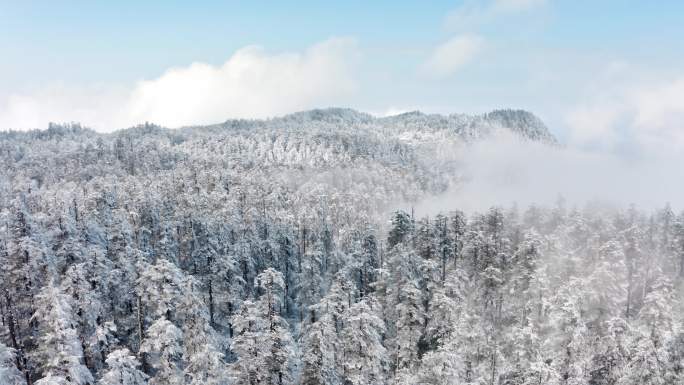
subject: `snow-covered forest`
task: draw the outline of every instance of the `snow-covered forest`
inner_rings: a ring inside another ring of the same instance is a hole
[[[267,120],[235,120],[216,125],[172,130],[148,124],[104,135],[75,124],[55,125],[40,131],[0,133],[0,385],[14,385],[345,384],[593,384],[679,384],[684,382],[684,332],[681,290],[684,274],[684,214],[674,213],[664,201],[660,210],[646,212],[632,206],[619,209],[589,204],[578,208],[559,199],[555,206],[495,207],[480,213],[447,209],[429,217],[405,208],[465,183],[455,153],[501,129],[522,140],[559,146],[541,120],[526,111],[501,110],[482,115],[428,115],[416,112],[381,119],[345,108],[309,111]]]

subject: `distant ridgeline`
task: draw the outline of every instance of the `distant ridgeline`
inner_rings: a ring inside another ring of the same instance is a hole
[[[101,188],[101,181],[135,180],[148,185],[181,183],[182,187],[211,192],[219,189],[224,193],[251,185],[255,177],[262,178],[270,185],[265,191],[285,190],[303,199],[319,199],[322,194],[343,202],[355,198],[372,217],[399,202],[414,202],[429,194],[442,192],[461,178],[455,157],[468,142],[486,138],[497,130],[509,131],[521,139],[556,145],[556,140],[543,123],[531,113],[517,110],[500,110],[477,116],[461,115],[430,115],[414,112],[379,119],[350,109],[332,108],[302,112],[266,120],[232,120],[216,125],[167,129],[149,123],[108,134],[100,134],[76,124],[61,125],[53,124],[46,130],[0,133],[0,160],[4,166],[0,171],[3,206],[18,193],[37,187],[50,190],[75,183],[87,190],[90,184]],[[177,180],[183,173],[192,173],[192,180]],[[159,186],[157,192],[167,188]]]
[[[306,111],[268,120],[230,120],[222,124],[205,127],[209,129],[223,128],[246,129],[297,129],[314,127],[319,130],[366,131],[391,137],[419,136],[425,133],[456,137],[468,141],[485,138],[498,129],[509,130],[521,138],[553,144],[558,143],[541,120],[531,113],[523,110],[497,110],[481,115],[452,114],[447,116],[436,114],[425,114],[418,111],[409,112],[393,116],[378,118],[350,109],[330,108]]]
[[[541,120],[529,112],[518,110],[498,110],[482,115],[453,114],[448,116],[411,112],[389,117],[379,118],[349,109],[331,108],[296,113],[282,117],[265,120],[230,120],[220,124],[168,129],[150,123],[108,134],[99,134],[78,124],[52,124],[45,130],[0,132],[0,156],[10,168],[2,170],[10,176],[20,170],[40,184],[56,182],[89,180],[96,176],[111,175],[136,175],[173,170],[182,162],[187,167],[200,156],[214,165],[236,169],[257,167],[265,169],[318,170],[338,167],[347,168],[373,163],[390,168],[389,172],[409,173],[414,178],[423,178],[422,174],[434,174],[435,167],[448,167],[456,146],[487,138],[498,130],[510,132],[521,139],[555,145],[557,141]],[[420,180],[431,193],[443,189],[454,174],[452,165],[448,174],[429,175],[429,180]],[[31,170],[37,164],[56,167]],[[409,194],[400,198],[410,202],[416,194]],[[431,164],[433,171],[425,169],[425,164]],[[434,151],[441,148],[449,150],[444,152]]]
[[[497,110],[481,115],[451,114],[446,116],[437,114],[426,114],[416,111],[380,118],[350,109],[338,108],[317,109],[295,113],[281,117],[262,120],[229,120],[223,123],[205,126],[193,126],[169,131],[187,138],[205,133],[219,134],[226,131],[231,132],[245,130],[252,132],[260,130],[297,131],[313,129],[323,131],[334,130],[344,132],[356,132],[363,131],[390,136],[399,136],[409,133],[419,133],[423,132],[448,134],[468,141],[485,138],[497,129],[508,130],[522,138],[553,144],[558,142],[540,119],[528,111],[507,109]],[[60,124],[50,123],[48,130],[0,132],[0,137],[27,137],[41,139],[94,134],[77,123],[69,124]],[[167,130],[153,124],[146,124],[115,132],[115,134],[133,131],[159,134]]]

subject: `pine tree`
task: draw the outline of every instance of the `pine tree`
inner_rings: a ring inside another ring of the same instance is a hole
[[[346,274],[340,272],[336,276],[327,293],[318,303],[310,307],[310,313],[315,314],[316,322],[307,325],[302,342],[302,382],[310,384],[338,384],[343,381],[344,363],[344,354],[342,336],[342,330],[344,326],[344,318],[354,299],[354,286],[347,278]]]
[[[94,355],[101,354],[96,347],[91,347],[87,342],[93,340],[98,327],[98,321],[102,319],[104,315],[104,309],[101,302],[98,291],[92,289],[93,285],[86,267],[84,263],[78,263],[69,267],[65,273],[61,286],[63,292],[70,296],[73,305],[78,334],[85,343],[83,343],[85,363],[91,368],[96,368],[99,363]]]
[[[632,344],[631,358],[626,379],[635,383],[650,384],[677,383],[681,377],[681,373],[676,371],[678,365],[670,366],[672,350],[671,346],[676,336],[674,332],[675,327],[672,303],[675,303],[672,282],[666,277],[660,274],[651,286],[649,293],[645,296],[644,303],[638,315],[640,327],[635,334]]]
[[[42,381],[46,383],[64,381],[65,384],[82,385],[93,384],[92,374],[83,363],[83,352],[72,316],[73,313],[69,298],[54,283],[50,283],[36,296],[36,311],[33,318],[39,325],[40,336],[38,342],[38,347],[34,354],[37,362],[42,362],[41,371],[44,377]]]
[[[152,385],[179,385],[184,384],[184,378],[181,366],[181,357],[183,352],[182,343],[183,334],[181,330],[168,320],[163,318],[159,318],[147,329],[145,338],[140,347],[140,352],[145,354],[154,370],[154,374],[149,383]]]
[[[217,334],[211,325],[208,310],[199,295],[199,285],[192,277],[188,277],[183,283],[181,290],[183,294],[177,307],[178,315],[183,331],[183,360],[185,377],[191,385],[205,384],[210,385],[220,385],[228,383],[228,376],[222,353],[219,349],[221,342]]]
[[[127,348],[121,348],[113,351],[107,355],[106,362],[107,368],[96,385],[143,385],[147,384],[148,376],[137,368],[141,366],[136,358],[131,353]]]
[[[304,321],[306,310],[311,306],[317,303],[320,299],[323,289],[323,273],[324,250],[322,242],[317,242],[311,247],[307,248],[306,254],[302,256],[302,260],[300,276],[298,288],[298,299],[300,311],[300,321]],[[315,322],[315,314],[306,314],[306,317],[310,317],[309,322]]]
[[[98,325],[93,334],[88,342],[88,349],[93,360],[98,362],[97,363],[93,362],[93,366],[98,370],[102,368],[106,363],[106,356],[119,344],[119,340],[117,337],[117,327],[115,323],[111,321],[102,322],[102,325]]]
[[[405,371],[411,372],[419,359],[419,343],[423,338],[425,311],[424,301],[426,297],[424,292],[423,271],[424,261],[413,252],[408,245],[398,244],[391,251],[387,263],[387,269],[379,279],[377,293],[380,297],[387,323],[387,342],[386,346],[390,352],[394,372]]]
[[[588,305],[593,314],[588,316],[594,318],[594,322],[601,323],[615,315],[624,314],[624,302],[627,297],[627,270],[624,264],[625,257],[624,252],[620,244],[616,241],[609,241],[599,249],[599,259],[592,268],[587,278],[587,283],[591,289],[588,291],[590,303]]]
[[[452,269],[447,275],[444,285],[431,288],[431,298],[428,305],[425,333],[425,339],[427,346],[427,350],[433,350],[444,344],[450,337],[459,321],[459,317],[467,310],[468,292],[470,289],[470,284],[465,272],[461,269]]]
[[[387,374],[389,362],[387,351],[382,343],[382,337],[384,333],[384,324],[381,318],[376,313],[381,307],[371,299],[364,299],[352,305],[345,314],[343,322],[344,326],[341,337],[343,346],[343,373],[346,383],[357,385],[376,383],[380,384],[385,382]]]
[[[292,373],[293,341],[289,331],[289,325],[280,315],[284,292],[284,280],[282,274],[270,268],[258,275],[255,281],[255,286],[260,295],[256,301],[244,301],[239,312],[233,318],[233,324],[236,332],[230,348],[239,356],[233,366],[237,384],[251,384],[257,382],[273,385],[289,384],[292,380]]]
[[[405,212],[401,211],[397,211],[394,215],[392,222],[392,228],[389,233],[388,242],[388,246],[391,248],[397,244],[402,242],[412,233],[413,229],[413,222],[410,216]]]
[[[5,385],[22,385],[26,383],[25,379],[19,370],[16,365],[17,359],[13,351],[1,342],[0,343],[0,384]]]
[[[600,342],[593,353],[589,377],[589,383],[600,385],[616,384],[624,375],[627,369],[626,365],[629,359],[630,351],[629,353],[628,339],[631,337],[632,331],[628,323],[622,317],[616,317],[606,322],[606,327],[607,331],[606,335],[600,338]]]
[[[341,383],[341,375],[338,370],[337,363],[337,359],[341,360],[345,357],[338,358],[337,355],[343,356],[340,346],[339,336],[335,329],[334,321],[330,313],[326,313],[307,328],[304,334],[304,338],[301,344],[303,353],[302,360],[302,372],[301,383],[304,385],[324,385],[329,384],[333,385]]]
[[[3,251],[0,255],[0,285],[3,295],[3,306],[8,328],[10,346],[18,357],[18,367],[25,375],[28,382],[32,381],[35,369],[35,363],[30,358],[31,354],[36,348],[35,342],[36,324],[32,319],[35,309],[36,296],[40,287],[39,283],[45,280],[46,262],[45,251],[40,243],[36,241],[35,236],[36,229],[26,206],[25,196],[13,200],[7,210],[5,216],[9,217],[5,228],[6,232],[3,244]]]
[[[422,358],[420,370],[417,375],[416,383],[435,384],[446,383],[450,384],[463,383],[465,378],[467,378],[466,371],[464,364],[464,358],[456,347],[449,343],[445,343],[439,346],[436,350],[429,352]]]
[[[401,295],[397,304],[397,309],[395,349],[393,353],[393,360],[396,372],[409,371],[413,371],[419,359],[419,342],[422,337],[423,324],[425,315],[422,305],[422,298],[421,291],[410,282],[401,287]]]
[[[162,317],[172,321],[176,319],[176,307],[180,301],[182,294],[181,290],[184,279],[184,275],[182,271],[172,263],[164,259],[159,259],[154,265],[142,264],[140,276],[137,280],[136,291],[142,305],[144,314],[154,319]]]
[[[589,331],[587,327],[587,321],[584,316],[586,312],[582,296],[586,291],[581,280],[574,278],[562,286],[556,296],[550,317],[550,322],[554,329],[554,338],[547,340],[548,349],[555,354],[552,358],[555,371],[569,384],[576,385],[585,384],[589,376],[588,372],[591,348]]]

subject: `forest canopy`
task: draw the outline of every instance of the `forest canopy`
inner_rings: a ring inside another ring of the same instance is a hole
[[[451,210],[428,216],[399,208],[428,199],[464,182],[452,154],[503,129],[520,140],[559,145],[540,120],[526,111],[502,110],[476,116],[409,113],[381,119],[346,109],[312,110],[270,120],[230,121],[218,125],[171,130],[150,124],[102,135],[76,124],[52,125],[46,130],[0,133],[0,384],[127,384],[539,384],[675,384],[684,381],[681,283],[684,276],[684,217],[665,204],[651,213],[634,207],[612,208],[589,204],[579,208],[561,199],[553,206],[493,207],[480,213]]]

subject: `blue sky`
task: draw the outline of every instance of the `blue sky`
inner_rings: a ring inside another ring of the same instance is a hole
[[[664,95],[684,95],[684,1],[627,1],[490,0],[486,1],[420,1],[270,2],[80,1],[0,1],[0,129],[44,128],[48,121],[76,120],[105,131],[149,120],[172,126],[219,121],[232,117],[265,117],[313,107],[348,106],[379,115],[416,109],[434,113],[479,112],[505,107],[529,109],[543,118],[560,138],[586,146],[609,146],[613,149],[629,148],[632,136],[648,135],[637,141],[667,140],[679,127],[671,126],[684,112],[681,102],[670,102],[658,109],[652,104]],[[662,128],[656,137],[642,127],[652,124]]]

